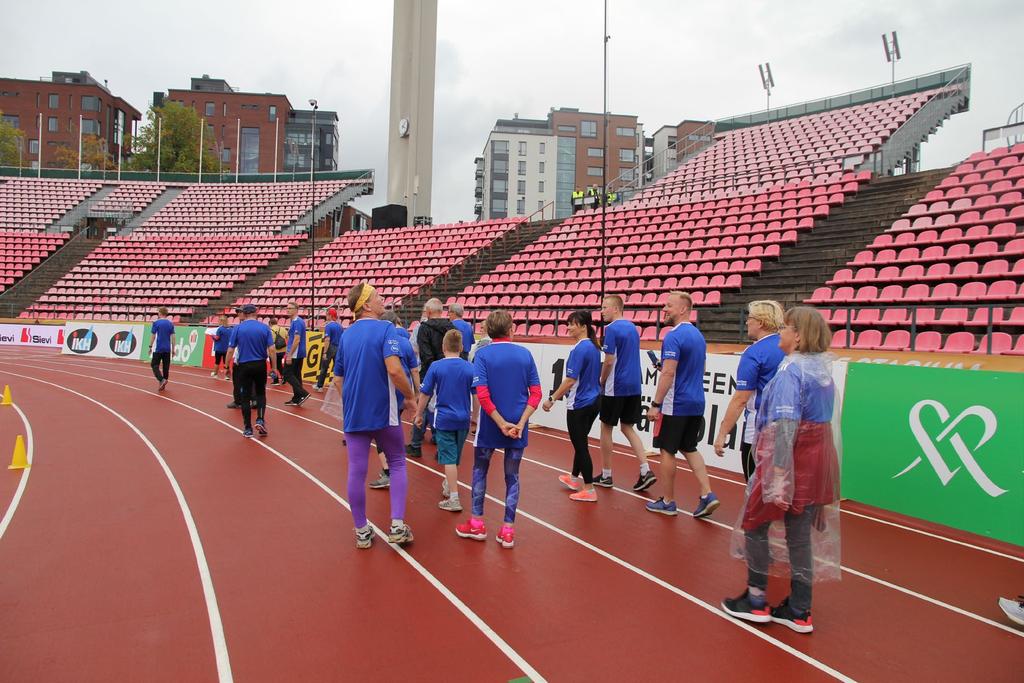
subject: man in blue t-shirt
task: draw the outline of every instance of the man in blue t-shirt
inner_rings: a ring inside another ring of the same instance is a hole
[[[641,393],[640,336],[635,324],[623,317],[624,301],[620,295],[610,295],[604,298],[601,311],[605,324],[603,349],[605,356],[600,378],[603,394],[600,410],[601,432],[602,474],[594,477],[594,485],[612,488],[613,429],[617,424],[639,461],[640,469],[637,482],[633,486],[633,491],[644,491],[658,480],[650,469],[645,449],[634,427],[641,417]]]
[[[306,356],[306,327],[305,322],[298,314],[298,305],[294,302],[290,302],[287,307],[289,318],[289,325],[283,369],[286,382],[293,388],[293,396],[284,404],[290,406],[299,406],[309,398],[310,393],[303,388],[302,375],[303,362]]]
[[[783,326],[784,314],[781,304],[769,299],[749,302],[746,324],[748,336],[755,342],[742,353],[737,371],[735,392],[725,412],[718,430],[714,446],[717,455],[724,455],[726,441],[742,414],[746,412],[744,428],[740,442],[741,463],[745,479],[749,480],[754,471],[755,465],[751,451],[755,433],[755,418],[764,388],[775,375],[785,355],[779,346],[779,329]]]
[[[152,324],[151,331],[152,338],[150,351],[151,355],[151,368],[158,383],[158,391],[164,391],[168,381],[172,350],[174,343],[174,324],[168,317],[168,310],[165,306],[158,309],[159,318]]]
[[[334,363],[335,382],[340,388],[343,412],[343,427],[346,437],[348,456],[347,493],[355,525],[356,547],[363,550],[372,546],[373,532],[366,518],[366,493],[365,488],[371,441],[384,450],[390,472],[391,528],[387,538],[391,543],[404,544],[414,540],[411,530],[404,520],[408,482],[404,449],[404,433],[401,426],[396,389],[409,400],[415,395],[402,366],[400,342],[396,327],[391,323],[380,319],[384,312],[384,302],[374,287],[367,283],[362,283],[349,290],[348,305],[355,319],[341,337]]]
[[[456,302],[448,305],[448,317],[454,327],[461,333],[462,345],[460,356],[463,360],[468,360],[469,353],[475,340],[473,328],[471,324],[463,319],[464,313],[464,308],[462,304]]]
[[[210,376],[219,378],[220,374],[221,366],[224,365],[225,373],[226,378],[230,376],[230,368],[224,363],[229,345],[231,329],[228,325],[227,315],[219,315],[219,325],[213,336],[214,343],[215,367]]]
[[[253,425],[251,419],[251,411],[254,404],[257,412],[255,428],[261,437],[268,435],[265,420],[266,396],[267,362],[274,350],[274,338],[269,326],[254,318],[258,308],[252,304],[245,304],[242,308],[245,319],[235,328],[231,339],[233,359],[237,361],[235,370],[243,419],[243,436],[250,439],[253,435]]]
[[[318,378],[314,388],[318,393],[323,391],[326,378],[337,351],[338,343],[343,332],[343,328],[338,320],[338,314],[336,308],[332,307],[326,311],[326,323],[323,333],[324,337],[321,360]]]
[[[237,324],[232,327],[228,336],[228,350],[225,358],[228,377],[232,380],[233,388],[233,399],[231,403],[227,404],[228,409],[241,409],[241,391],[238,379],[237,368],[237,357],[234,351],[236,347]],[[247,317],[243,311],[244,306],[236,306],[235,314],[238,324],[244,321]]]
[[[689,321],[693,301],[687,293],[675,291],[667,295],[664,305],[665,325],[673,327],[663,340],[660,368],[661,373],[648,416],[654,426],[654,445],[661,450],[664,495],[646,506],[649,511],[673,516],[677,514],[674,492],[675,467],[674,459],[679,451],[683,454],[698,481],[701,491],[698,506],[693,514],[694,518],[708,517],[720,503],[711,488],[704,461],[696,447],[704,432],[705,397],[703,383],[706,359],[706,343],[702,334]]]

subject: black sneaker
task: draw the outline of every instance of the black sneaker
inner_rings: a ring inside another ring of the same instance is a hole
[[[644,474],[640,474],[637,481],[632,487],[634,491],[644,491],[655,483],[656,483],[657,478],[652,471],[648,470],[648,472]]]
[[[226,405],[226,408],[231,409],[239,409],[241,408],[240,404],[233,402]]]
[[[813,627],[810,611],[803,612],[799,612],[793,609],[789,604],[789,597],[787,597],[776,607],[770,608],[770,621],[777,623],[782,624],[799,633],[809,633],[813,632]]]
[[[613,488],[613,481],[611,476],[595,475],[593,478],[593,484],[596,486],[600,486],[606,488]]]
[[[410,444],[406,446],[406,455],[411,457],[418,458],[422,457],[422,451],[420,446],[414,446]]]
[[[736,598],[726,598],[721,603],[722,609],[728,614],[736,618],[756,623],[768,623],[773,621],[772,614],[775,611],[769,607],[765,601],[760,607],[754,607],[750,600],[749,589],[740,596]]]
[[[285,407],[286,406],[294,406],[299,405],[294,399],[290,399],[284,402]]]
[[[295,405],[299,406],[309,399],[311,394],[308,392],[303,395],[304,396],[299,397],[295,403]]]

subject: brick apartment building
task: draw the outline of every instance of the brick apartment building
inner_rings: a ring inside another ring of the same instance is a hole
[[[141,120],[141,113],[123,99],[111,93],[105,83],[98,82],[87,71],[73,72],[53,71],[50,78],[31,79],[0,78],[0,109],[3,113],[3,119],[24,133],[23,166],[37,168],[41,154],[43,168],[57,167],[57,151],[62,147],[78,148],[80,115],[82,133],[96,135],[105,141],[108,151],[116,159],[119,144],[117,130],[122,130],[127,138],[123,156],[131,153],[130,142],[134,124]]]
[[[154,106],[160,106],[167,100],[179,102],[196,110],[207,126],[205,147],[218,155],[225,170],[238,170],[242,174],[309,171],[309,146],[312,124],[312,110],[295,110],[285,94],[242,92],[229,85],[227,81],[205,75],[201,77],[192,77],[189,89],[169,89],[166,93],[154,92]],[[317,110],[314,141],[317,171],[338,170],[338,118],[336,112]]]

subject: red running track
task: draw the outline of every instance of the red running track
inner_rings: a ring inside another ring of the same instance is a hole
[[[367,553],[353,548],[351,517],[343,503],[346,463],[335,421],[320,411],[316,397],[300,408],[284,408],[285,392],[272,390],[266,445],[240,438],[238,413],[225,409],[231,386],[198,369],[174,367],[168,390],[160,395],[146,365],[122,361],[84,359],[19,348],[0,352],[0,384],[8,383],[36,431],[35,466],[20,506],[0,544],[1,680],[113,679],[176,680],[510,680],[524,675],[551,680],[669,679],[705,675],[740,680],[788,678],[794,680],[1017,680],[1024,655],[1024,633],[1003,624],[994,597],[1020,591],[1024,578],[1023,549],[985,541],[966,546],[850,513],[843,516],[844,581],[815,587],[815,634],[805,637],[778,625],[757,628],[722,617],[716,608],[721,598],[742,591],[744,568],[727,556],[729,530],[742,501],[742,488],[727,472],[712,481],[723,503],[712,523],[650,515],[631,490],[600,491],[598,505],[571,504],[555,478],[572,459],[563,434],[537,432],[526,454],[516,549],[459,540],[451,530],[458,517],[435,508],[441,475],[431,456],[410,463],[409,519],[417,538],[404,555],[379,540]],[[189,508],[205,555],[223,634],[222,667],[194,548],[167,475],[139,435],[110,410],[130,422],[164,459]],[[370,520],[385,527],[389,516],[386,492],[368,492]],[[618,453],[614,467],[619,480],[632,481],[636,460]],[[681,502],[696,498],[695,481],[685,472],[676,481]],[[500,524],[501,506],[492,500],[484,511],[490,528]],[[0,511],[17,485],[13,471],[0,488]],[[2,433],[19,428],[20,418],[0,411]],[[500,467],[489,483],[492,496],[503,496]],[[786,586],[773,580],[769,590],[772,601],[785,595]],[[464,458],[460,480],[468,481],[471,469]]]

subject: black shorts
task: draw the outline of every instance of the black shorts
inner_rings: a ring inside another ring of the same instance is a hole
[[[215,365],[220,366],[218,365],[222,364],[226,356],[226,352],[215,352]]]
[[[641,418],[641,396],[636,394],[631,396],[605,396],[601,397],[600,419],[602,423],[612,426],[623,424],[635,425]]]
[[[703,416],[678,416],[662,415],[656,424],[653,442],[654,447],[674,455],[680,452],[687,453],[696,452],[698,443],[704,431],[705,422]]]

